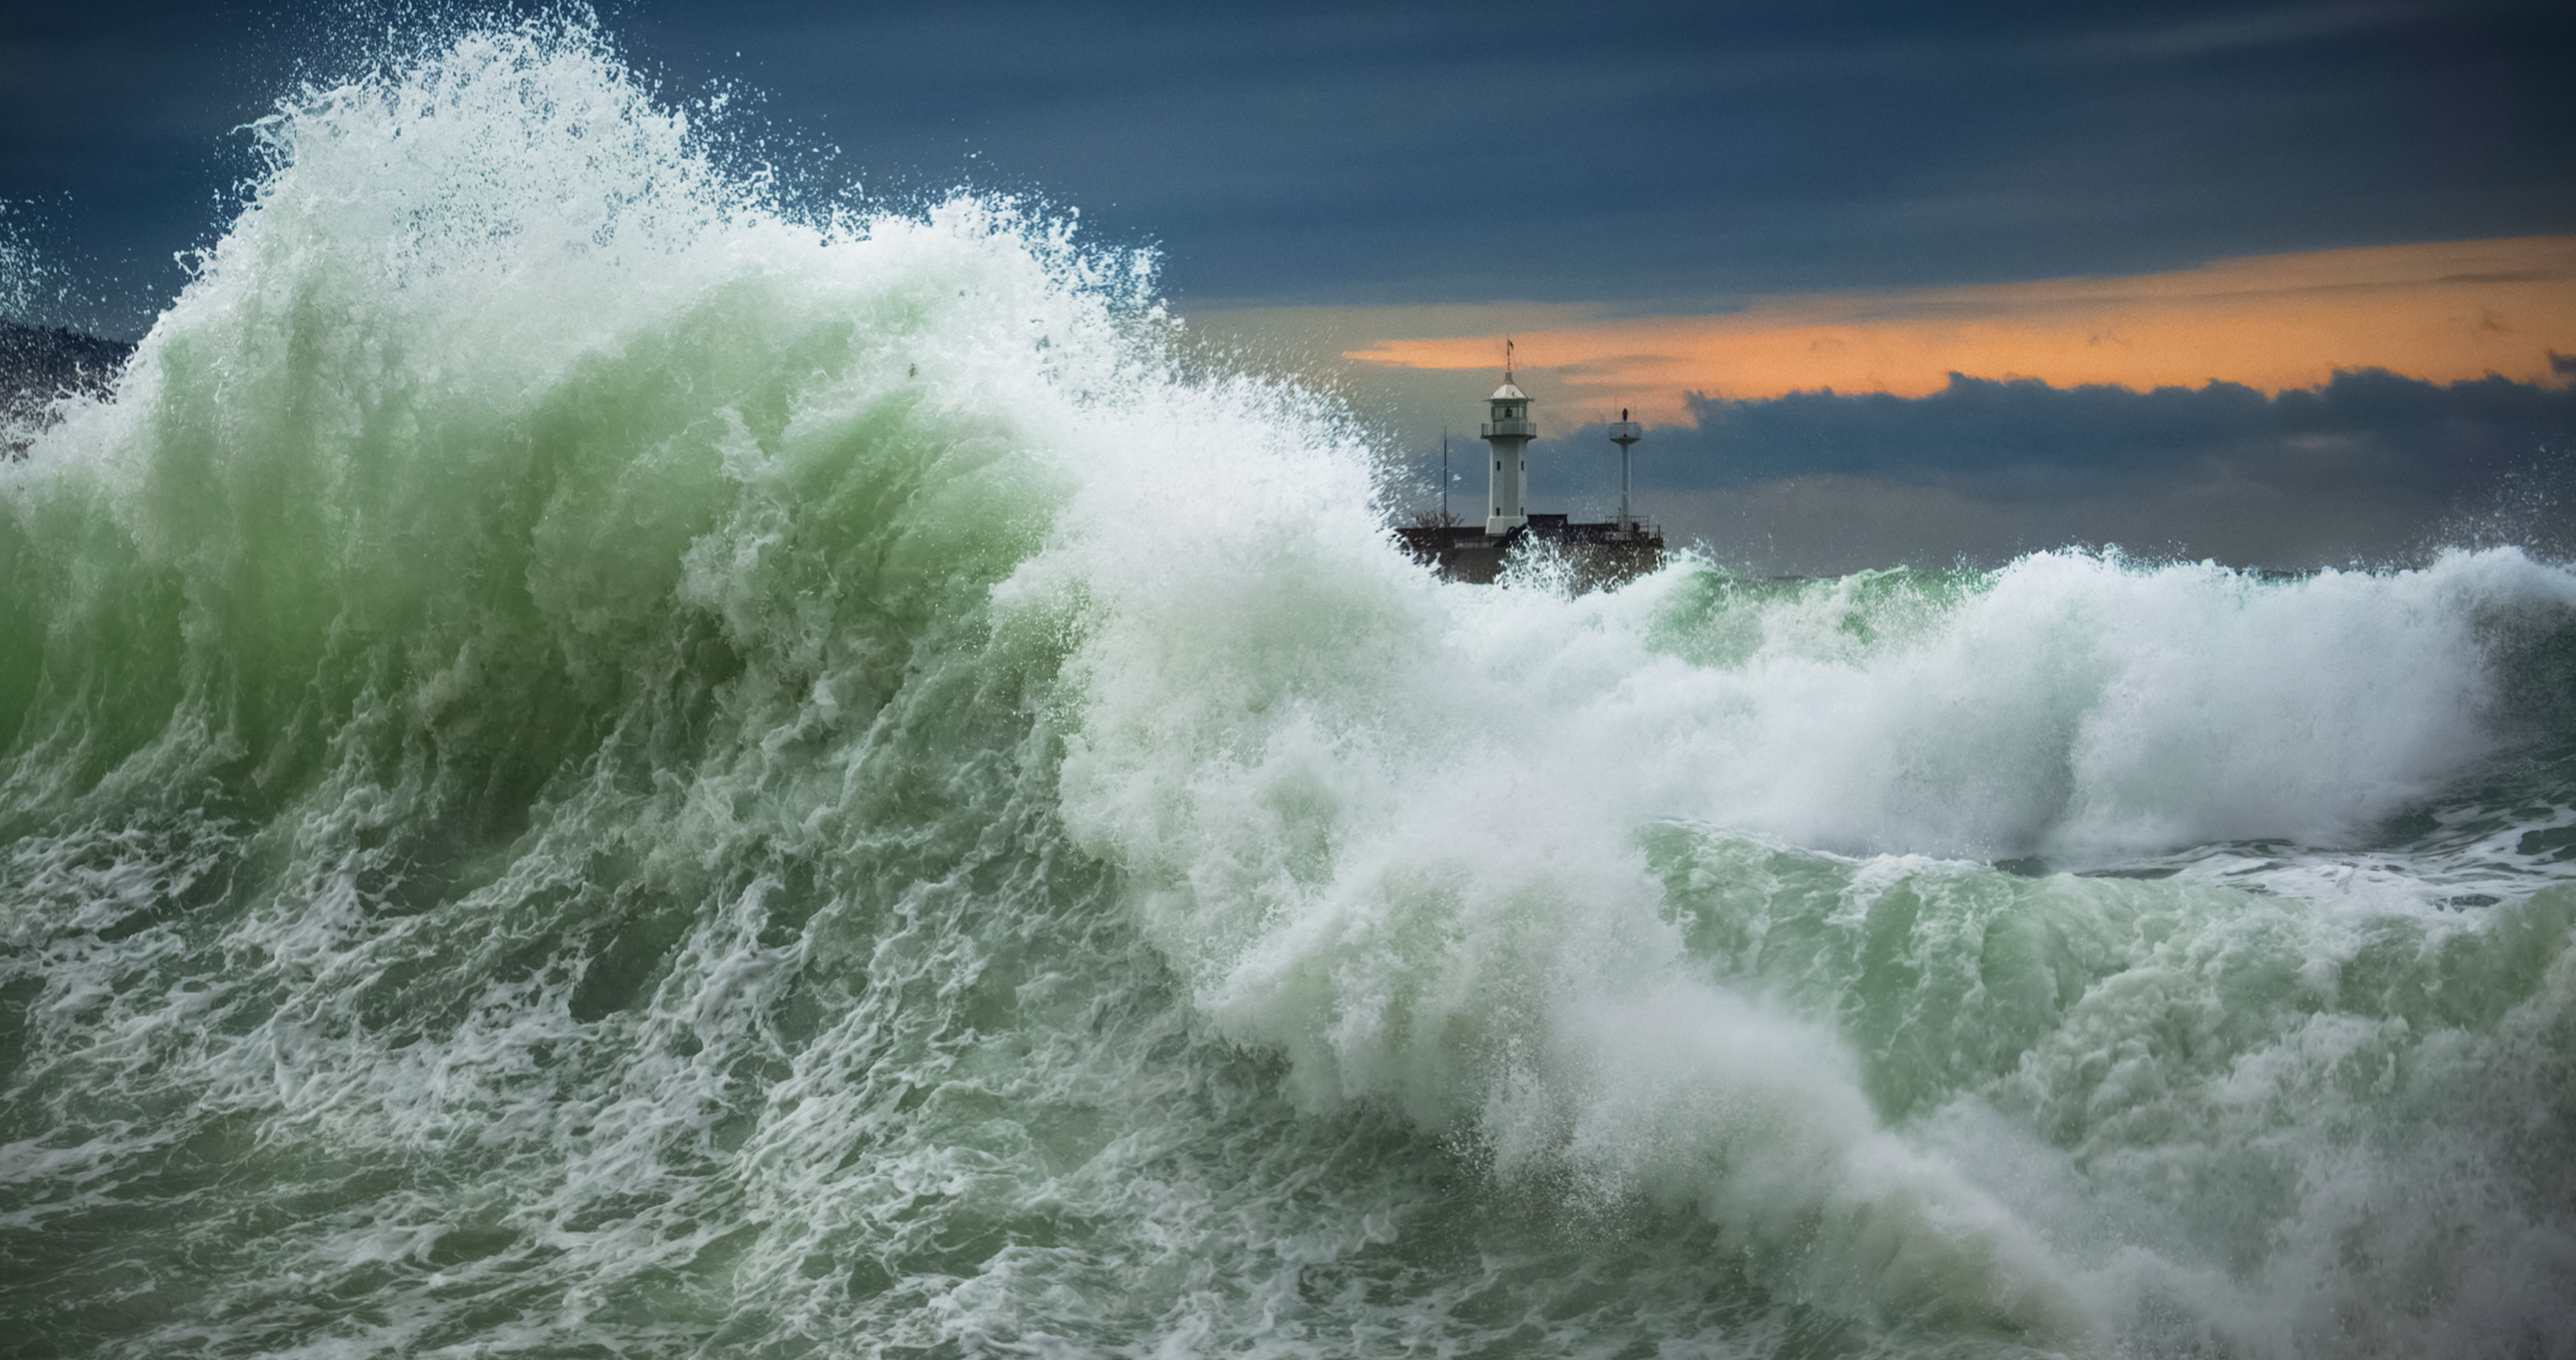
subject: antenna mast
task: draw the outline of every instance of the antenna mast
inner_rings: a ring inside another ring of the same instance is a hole
[[[1621,532],[1633,532],[1635,528],[1630,506],[1630,447],[1643,437],[1641,424],[1629,420],[1629,409],[1622,408],[1620,421],[1609,427],[1609,438],[1620,447],[1622,455],[1622,491],[1617,524]]]

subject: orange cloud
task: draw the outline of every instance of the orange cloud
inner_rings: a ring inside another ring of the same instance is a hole
[[[2526,381],[2549,381],[2551,351],[2576,352],[2576,237],[2538,237],[2329,251],[2235,259],[2176,273],[1878,293],[1784,296],[1736,313],[1590,322],[1515,333],[1525,367],[1550,369],[1568,391],[1594,405],[1629,405],[1643,419],[1670,423],[1685,418],[1685,392],[1754,399],[1813,389],[1919,395],[1941,389],[1952,371],[1989,378],[2028,377],[2059,385],[2194,386],[2221,379],[2273,392],[2325,382],[2336,369],[2379,367],[2439,382],[2495,374]],[[1346,351],[1353,361],[1418,369],[1496,368],[1500,336],[1475,334],[1388,339]]]

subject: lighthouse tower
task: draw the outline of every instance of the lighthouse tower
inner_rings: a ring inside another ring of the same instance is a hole
[[[1497,537],[1527,524],[1525,447],[1536,435],[1536,426],[1529,418],[1529,398],[1514,384],[1508,356],[1505,381],[1489,398],[1491,419],[1480,426],[1480,437],[1491,446],[1489,510],[1485,533]]]

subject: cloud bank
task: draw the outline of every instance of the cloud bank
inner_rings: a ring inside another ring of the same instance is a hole
[[[2148,389],[1950,376],[1947,387],[1923,397],[1815,392],[1748,400],[1689,395],[1690,425],[1657,428],[1635,453],[1636,502],[1677,540],[1703,540],[1721,559],[1762,571],[1837,572],[1872,566],[1994,560],[2063,544],[2118,545],[2134,553],[2284,567],[2407,561],[2446,544],[2512,542],[2566,557],[2576,511],[2576,388],[2490,378],[2441,384],[2374,369],[2271,395],[2234,383]],[[1617,463],[1598,424],[1532,447],[1537,497],[1593,513],[1616,496]]]
[[[1571,319],[1538,308],[1350,309],[1333,321],[1355,333],[1375,323],[1378,336],[1344,357],[1376,367],[1483,369],[1500,355],[1504,326],[1517,336],[1522,358],[1561,377],[1566,398],[1634,409],[1655,424],[1681,419],[1680,393],[1692,389],[1752,399],[1827,388],[1924,396],[1942,389],[1950,372],[2038,378],[2056,385],[2115,384],[2138,388],[2234,381],[2268,392],[2319,385],[2337,371],[2378,367],[2444,382],[2496,374],[2531,382],[2551,377],[2555,347],[2576,342],[2576,235],[2327,250],[2209,262],[2190,269],[2120,278],[2074,277],[1952,287],[1769,297],[1724,314]]]

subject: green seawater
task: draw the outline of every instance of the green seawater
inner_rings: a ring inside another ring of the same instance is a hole
[[[1688,557],[1617,592],[1572,596],[1535,568],[1493,589],[1438,584],[1387,540],[1368,441],[1328,400],[1197,359],[1152,301],[1150,269],[1003,200],[815,221],[734,177],[584,29],[469,31],[260,125],[270,164],[253,200],[105,400],[69,402],[0,473],[0,1351],[19,1356],[2541,1356],[2576,1348],[2576,574],[2508,548],[2289,581],[2065,551],[1986,571],[1749,583]]]

